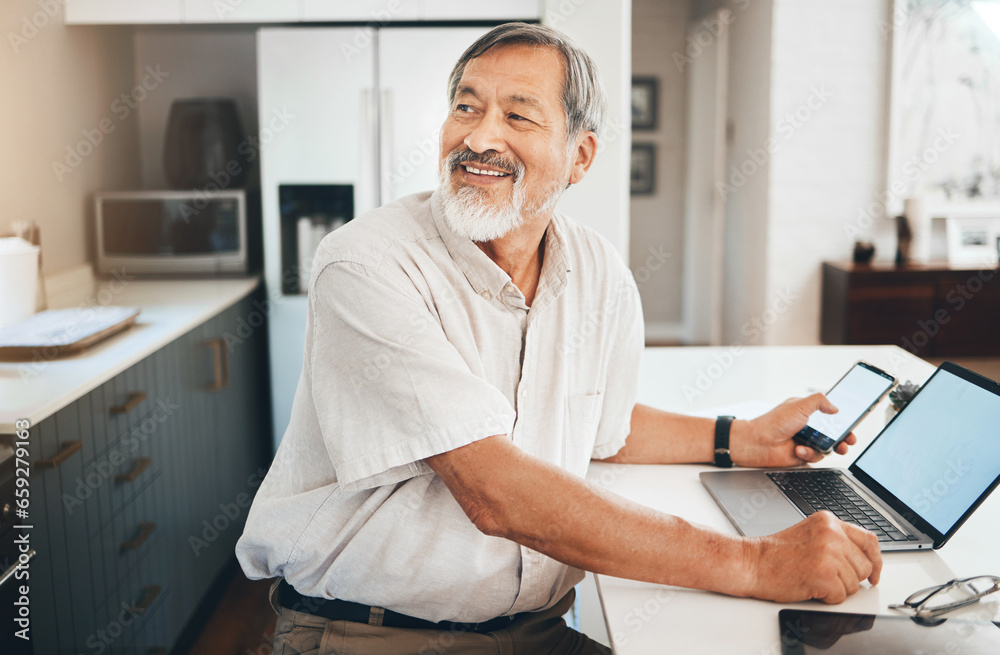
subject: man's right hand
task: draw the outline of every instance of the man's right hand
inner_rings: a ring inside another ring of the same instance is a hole
[[[811,515],[796,525],[778,533],[752,541],[754,579],[750,596],[781,602],[792,602],[815,599],[832,604],[840,603],[860,589],[860,583],[866,579],[873,585],[878,583],[882,566],[882,560],[877,537],[862,528],[842,522],[829,512],[823,511]]]

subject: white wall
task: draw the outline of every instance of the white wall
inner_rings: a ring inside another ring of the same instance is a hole
[[[769,255],[767,237],[770,206],[769,189],[771,160],[753,160],[751,155],[766,145],[771,136],[772,40],[772,14],[770,1],[742,2],[720,0],[712,4],[729,8],[733,16],[730,26],[726,181],[732,188],[726,197],[725,240],[725,269],[723,295],[723,343],[753,345],[760,343],[753,333],[746,330],[747,323],[763,311],[766,285],[766,263]]]
[[[885,185],[890,42],[878,25],[890,17],[890,0],[774,0],[772,107],[771,128],[781,146],[772,159],[770,186],[771,197],[767,239],[766,303],[780,315],[764,336],[764,344],[819,344],[821,261],[850,259],[854,238],[845,232],[845,226],[856,223],[859,208],[868,206]],[[793,299],[782,314],[781,294]],[[794,124],[786,116],[798,114]]]
[[[563,31],[593,58],[605,81],[609,102],[609,115],[596,160],[583,182],[566,191],[558,205],[558,210],[597,230],[613,244],[627,262],[629,250],[629,191],[628,182],[631,69],[631,0],[545,0],[542,23]]]
[[[125,116],[121,95],[133,92],[132,48],[129,28],[67,28],[63,23],[61,3],[54,3],[55,15],[49,16],[35,0],[6,0],[0,10],[5,33],[0,68],[3,90],[0,96],[0,123],[3,127],[3,146],[0,150],[0,181],[4,203],[0,219],[0,233],[8,231],[12,220],[35,220],[41,228],[43,268],[46,275],[83,265],[91,261],[92,219],[91,199],[93,191],[126,188],[137,184],[136,115],[131,111]],[[65,167],[55,172],[53,162]],[[92,146],[83,132],[90,133]]]
[[[256,30],[251,27],[236,27],[214,26],[210,28],[137,28],[135,34],[135,71],[138,78],[148,66],[158,66],[171,73],[171,84],[139,107],[142,183],[145,188],[169,188],[163,172],[163,147],[167,121],[171,104],[175,99],[201,97],[231,97],[236,99],[244,134],[257,135]],[[252,186],[259,177],[259,169],[254,161],[247,185]]]
[[[687,25],[690,19],[691,0],[632,0],[632,76],[654,76],[659,82],[657,130],[634,130],[631,135],[633,143],[653,143],[656,147],[655,189],[652,195],[631,197],[630,263],[637,281],[644,312],[647,342],[679,340],[682,334],[682,297],[684,254],[684,202],[686,130],[686,67],[677,65],[674,54],[685,54]]]
[[[725,5],[735,13],[731,27],[728,113],[730,131],[727,157],[726,260],[724,303],[724,342],[747,345],[819,343],[821,262],[850,258],[854,237],[845,229],[857,223],[859,210],[871,204],[885,185],[890,43],[880,27],[890,18],[891,0],[842,0],[832,3],[821,0],[697,0],[696,16]],[[882,258],[889,256],[891,224],[883,220],[870,234],[880,245]],[[744,176],[732,173],[743,167]]]

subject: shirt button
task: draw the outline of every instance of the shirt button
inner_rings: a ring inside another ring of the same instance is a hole
[[[528,389],[526,385],[521,385],[519,392],[519,394],[522,399],[525,398],[528,394]]]
[[[484,290],[480,295],[485,299],[490,300],[491,296],[490,292]]]

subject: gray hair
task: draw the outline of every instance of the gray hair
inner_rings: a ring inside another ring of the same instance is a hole
[[[604,122],[608,104],[604,86],[596,66],[591,58],[564,34],[548,26],[514,22],[498,26],[480,38],[465,51],[456,64],[449,78],[448,94],[449,104],[454,101],[458,86],[468,62],[479,57],[493,48],[517,44],[524,44],[551,47],[561,55],[565,66],[565,77],[562,95],[562,102],[566,117],[567,139],[573,139],[586,129],[599,135]]]

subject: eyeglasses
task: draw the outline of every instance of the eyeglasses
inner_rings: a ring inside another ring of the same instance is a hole
[[[910,613],[917,618],[931,618],[975,603],[985,596],[1000,590],[1000,577],[987,575],[952,580],[943,584],[919,590],[910,595],[902,604],[890,604],[888,608]]]

